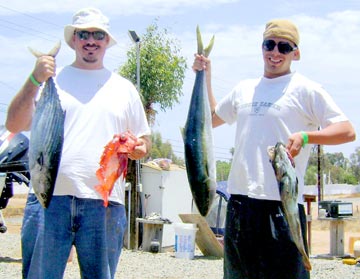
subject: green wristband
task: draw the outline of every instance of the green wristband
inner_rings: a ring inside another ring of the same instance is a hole
[[[30,80],[33,84],[34,85],[38,87],[42,86],[41,85],[41,83],[36,80],[33,75],[32,73],[29,78],[30,78]]]
[[[302,145],[303,149],[306,145],[307,143],[308,145],[309,139],[308,134],[306,132],[302,131],[301,133],[303,141]]]

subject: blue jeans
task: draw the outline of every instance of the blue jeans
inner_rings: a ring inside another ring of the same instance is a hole
[[[227,211],[224,240],[224,279],[306,279],[310,278],[309,272],[305,270],[301,255],[291,238],[288,224],[282,211],[282,206],[280,201],[261,200],[255,199],[240,195],[232,195],[229,200],[227,207]],[[306,217],[303,205],[299,205],[299,213],[302,232],[305,247],[307,247],[306,230]]]
[[[81,199],[71,196],[53,196],[49,207],[45,209],[41,206],[34,194],[29,194],[25,210],[21,235],[22,241],[23,277],[29,279],[62,279],[72,245],[76,246],[76,250],[82,279],[107,279],[114,278],[123,243],[123,239],[127,223],[125,209],[123,205],[110,202],[106,209],[103,205],[103,200]]]

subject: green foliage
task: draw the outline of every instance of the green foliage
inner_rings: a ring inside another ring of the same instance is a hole
[[[157,111],[154,108],[154,104],[158,104],[162,111],[173,107],[174,103],[179,103],[179,97],[182,96],[182,86],[185,75],[185,71],[187,67],[185,58],[180,55],[179,41],[169,35],[167,29],[159,30],[156,19],[155,22],[148,27],[146,34],[142,35],[140,46],[140,93],[149,123],[153,125]],[[136,84],[136,72],[137,62],[136,57],[137,49],[136,45],[127,52],[128,61],[119,68],[119,73]]]
[[[217,181],[223,181],[228,179],[229,171],[230,173],[231,164],[230,162],[222,161],[216,161],[216,171]]]
[[[307,170],[305,176],[305,185],[313,185],[317,184],[318,169],[318,165],[320,162],[320,169],[321,175],[324,175],[325,179],[324,184],[350,184],[355,185],[359,184],[360,178],[360,148],[356,149],[355,153],[350,155],[350,160],[344,157],[343,153],[340,152],[323,154],[318,152],[317,146],[315,146],[311,153],[308,164]],[[314,176],[316,179],[314,182]]]
[[[305,181],[305,185],[315,185],[317,184],[318,174],[317,166],[313,165],[309,165],[306,172],[304,180]]]
[[[350,167],[351,172],[355,177],[358,180],[356,181],[360,181],[360,147],[358,147],[354,150],[356,151],[350,155]]]

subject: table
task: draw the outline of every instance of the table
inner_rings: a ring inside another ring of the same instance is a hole
[[[320,220],[329,221],[330,223],[330,256],[338,257],[342,257],[345,256],[344,251],[344,224],[346,220],[351,220],[356,218],[350,217],[340,217],[338,218],[326,217],[324,218],[317,218]]]
[[[168,223],[162,220],[158,220],[156,219],[154,220],[142,218],[136,218],[136,228],[135,247],[136,251],[139,247],[138,243],[139,235],[139,224],[141,223],[143,224],[142,243],[142,250],[144,251],[157,253],[162,251],[162,245],[163,225]]]

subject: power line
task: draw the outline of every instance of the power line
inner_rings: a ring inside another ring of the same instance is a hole
[[[7,83],[0,80],[0,84],[1,84],[10,89],[17,91],[18,89],[14,87]]]
[[[59,38],[55,36],[30,27],[33,24],[30,24],[26,26],[15,23],[4,19],[0,19],[0,21],[4,22],[6,24],[11,24],[9,25],[11,26],[2,24],[3,27],[8,29],[17,31],[18,32],[26,34],[30,34],[36,37],[49,41],[54,41],[55,38],[56,42]],[[43,20],[42,18],[36,17],[26,13],[10,8],[0,5],[0,7],[27,17],[33,20],[39,21],[39,22],[48,24],[49,25],[57,27],[57,28],[61,29],[64,27],[49,21]],[[108,52],[107,55],[108,57],[113,58],[119,61],[119,66],[123,61],[123,57]],[[49,38],[53,38],[54,39],[49,39]]]
[[[7,26],[2,24],[2,26],[9,29],[14,30],[20,33],[32,34],[34,36],[45,40],[52,41],[53,41],[46,37],[47,36],[57,39],[59,39],[56,37],[45,33],[32,28],[14,23],[3,19],[0,19],[0,21],[2,21],[6,23],[11,24],[11,26]],[[45,35],[46,36],[41,36],[41,34]],[[25,28],[26,32],[24,32],[23,28],[24,30]],[[16,28],[17,26],[18,28]],[[20,29],[18,29],[19,27]],[[23,29],[21,29],[22,27]]]
[[[2,5],[0,5],[1,8],[17,13],[25,16],[30,18],[53,26],[62,28],[62,26],[60,26],[52,22],[48,21],[45,20],[41,18],[35,17],[29,14],[16,10]]]

